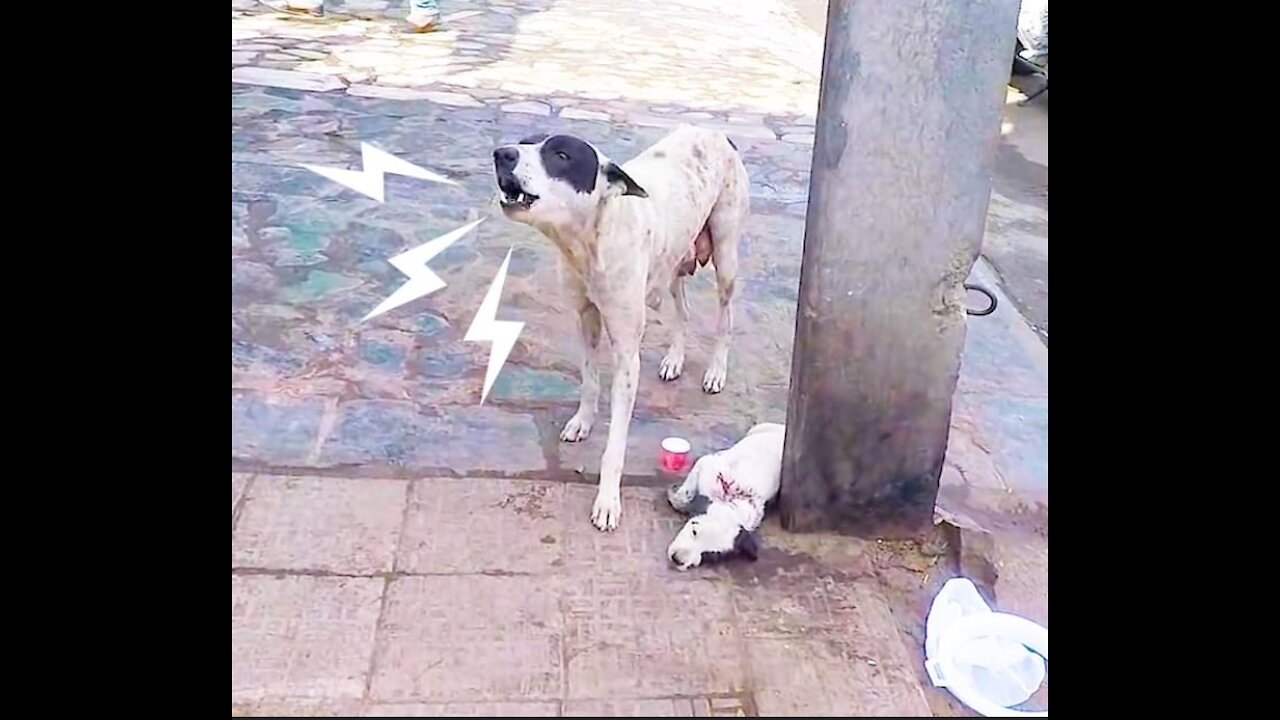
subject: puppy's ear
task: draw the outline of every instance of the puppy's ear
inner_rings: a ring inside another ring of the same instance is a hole
[[[612,161],[608,161],[604,167],[604,174],[607,181],[610,185],[618,186],[623,189],[622,195],[629,195],[644,198],[648,197],[647,192],[640,186],[628,175],[623,171],[621,167]]]
[[[754,534],[740,527],[739,531],[734,540],[734,551],[746,558],[752,561],[758,560],[759,549],[758,542]]]

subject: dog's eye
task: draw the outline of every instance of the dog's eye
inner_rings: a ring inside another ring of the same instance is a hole
[[[556,153],[557,157],[563,161],[568,161],[569,159],[568,155],[564,151],[560,151]]]

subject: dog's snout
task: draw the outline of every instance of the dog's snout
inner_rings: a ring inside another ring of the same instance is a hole
[[[519,151],[514,147],[510,146],[498,147],[494,152],[495,167],[500,170],[510,170],[514,169],[519,158]]]

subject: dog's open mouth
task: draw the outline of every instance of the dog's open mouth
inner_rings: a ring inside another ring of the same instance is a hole
[[[529,209],[534,202],[540,198],[538,196],[522,192],[511,195],[504,192],[500,202],[503,207]]]
[[[499,182],[501,193],[500,203],[503,208],[513,208],[528,209],[538,200],[539,196],[525,192],[517,181],[504,179]]]

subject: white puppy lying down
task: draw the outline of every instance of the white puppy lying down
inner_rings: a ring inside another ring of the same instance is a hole
[[[668,491],[669,502],[677,511],[691,516],[668,548],[668,557],[681,570],[739,555],[755,561],[759,548],[753,533],[762,522],[766,507],[778,494],[785,426],[777,423],[762,423],[751,428],[743,439],[728,449],[702,457],[694,465],[684,482]]]

